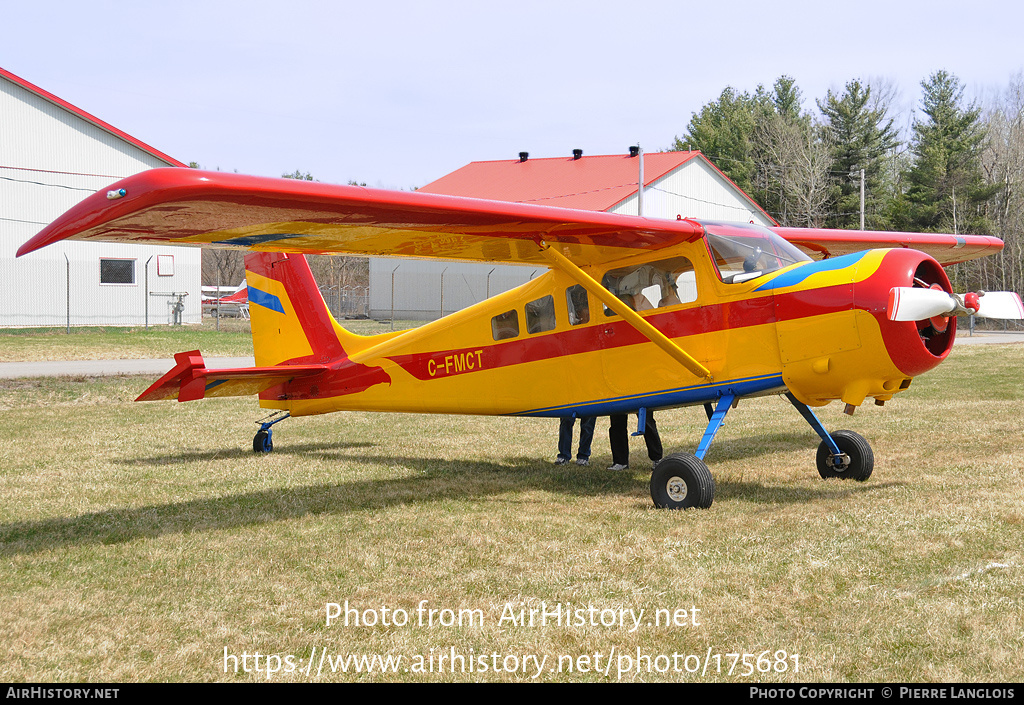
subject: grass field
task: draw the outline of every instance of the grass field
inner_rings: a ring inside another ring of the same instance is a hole
[[[194,326],[100,327],[54,328],[0,329],[0,362],[111,359],[138,359],[171,358],[175,352],[200,349],[206,357],[239,357],[253,355],[249,322],[241,319],[223,319],[218,331],[215,319],[204,318],[202,324]],[[346,320],[341,323],[351,331],[363,336],[390,331],[392,325],[371,320]],[[396,320],[394,329],[399,330],[416,326],[422,322]]]
[[[745,401],[731,413],[707,459],[718,486],[714,505],[707,511],[670,512],[652,509],[642,442],[633,441],[634,472],[608,472],[607,420],[599,420],[593,467],[552,466],[558,424],[551,420],[345,413],[289,420],[275,427],[275,452],[259,458],[250,449],[260,411],[252,400],[133,404],[150,378],[0,380],[4,427],[0,463],[0,681],[122,681],[155,680],[351,681],[532,680],[613,681],[1021,681],[1024,676],[1024,448],[1024,345],[957,347],[948,361],[883,408],[865,406],[849,419],[836,403],[819,413],[829,428],[852,428],[871,440],[877,462],[867,483],[820,480],[813,466],[818,438],[780,397]],[[665,448],[693,449],[704,424],[703,410],[692,408],[658,413]],[[401,657],[397,673],[341,672],[326,654]],[[508,612],[559,606],[575,616],[571,624],[512,622]],[[325,622],[327,604],[346,602],[376,626]],[[628,609],[644,614],[635,630]]]

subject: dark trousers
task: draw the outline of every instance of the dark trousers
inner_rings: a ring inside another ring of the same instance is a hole
[[[576,419],[572,417],[563,417],[560,421],[558,451],[558,457],[567,460],[572,459],[572,446],[573,432]],[[591,452],[591,448],[596,422],[596,417],[580,417],[580,435],[577,459],[589,459]]]
[[[629,453],[627,419],[627,414],[610,416],[609,437],[614,464],[628,465]],[[644,436],[648,451],[648,455],[651,461],[656,462],[660,461],[663,455],[663,450],[660,438],[652,412],[648,410],[646,414],[646,419]]]

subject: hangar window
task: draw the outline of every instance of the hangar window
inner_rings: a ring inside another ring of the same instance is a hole
[[[566,289],[566,297],[570,324],[574,326],[590,322],[589,302],[586,289],[580,285],[575,285]]]
[[[514,309],[502,314],[492,317],[492,334],[495,341],[517,337],[519,334],[518,312]]]
[[[638,312],[694,302],[697,298],[696,275],[691,261],[685,257],[676,257],[663,260],[611,270],[604,275],[602,284],[633,310]],[[605,305],[604,310],[607,316],[616,315]]]
[[[135,284],[135,259],[100,259],[100,284],[117,284],[122,285],[129,284]]]
[[[556,326],[556,322],[553,298],[552,294],[546,296],[526,304],[525,308],[527,327],[527,333],[532,334],[553,330]]]

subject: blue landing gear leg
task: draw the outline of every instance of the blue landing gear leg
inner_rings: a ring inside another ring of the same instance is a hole
[[[832,478],[849,479],[864,481],[869,478],[873,470],[873,453],[867,441],[857,433],[847,430],[840,430],[830,434],[809,407],[795,398],[791,393],[786,393],[787,398],[822,439],[817,451],[816,462],[819,474],[824,479]]]
[[[273,451],[272,430],[271,426],[291,416],[289,412],[276,412],[256,422],[260,427],[253,440],[253,450],[257,453],[269,453]]]
[[[673,509],[700,508],[709,508],[713,502],[715,487],[713,478],[703,459],[734,401],[736,396],[726,393],[719,400],[713,412],[709,403],[704,406],[708,413],[709,423],[694,454],[680,453],[667,456],[658,463],[652,474],[650,485],[651,495],[656,507]]]

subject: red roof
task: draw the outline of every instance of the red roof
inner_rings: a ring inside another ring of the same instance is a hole
[[[605,211],[638,191],[638,157],[614,155],[551,158],[473,162],[419,189],[423,192],[600,211]],[[644,173],[645,187],[695,157],[704,157],[695,151],[644,153]]]
[[[113,135],[133,145],[172,166],[181,167],[187,167],[187,165],[163,153],[73,105],[0,67],[0,77],[5,78],[50,102],[74,114]]]

